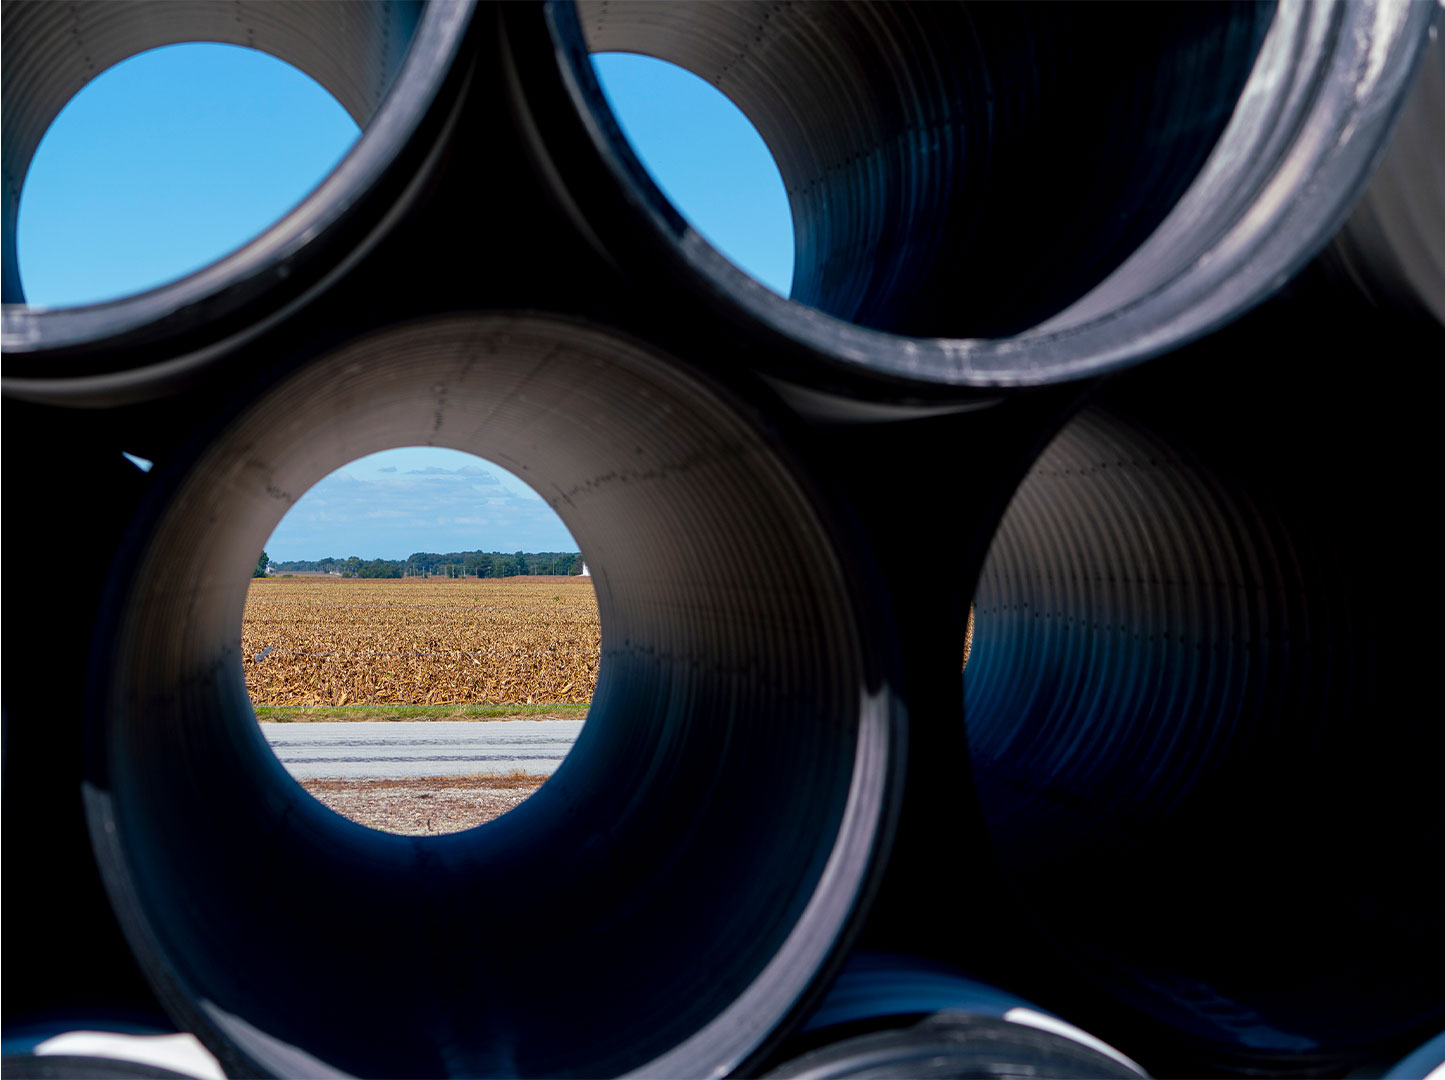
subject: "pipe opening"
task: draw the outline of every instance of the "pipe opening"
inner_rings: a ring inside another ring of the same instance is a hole
[[[422,21],[424,4],[409,1],[385,4],[334,4],[282,3],[251,6],[209,0],[180,4],[94,0],[66,5],[18,0],[7,4],[3,47],[3,104],[5,136],[3,155],[3,292],[5,304],[24,303],[15,238],[21,194],[38,146],[58,115],[89,82],[123,61],[162,46],[200,42],[239,46],[264,53],[299,69],[326,90],[359,128],[366,129],[400,71],[410,43]]]
[[[633,54],[607,53],[592,56],[592,65],[609,104],[631,146],[659,188],[697,231],[738,267],[781,296],[788,296],[794,271],[793,234],[788,198],[775,160],[748,118],[716,87],[673,63]]]
[[[267,742],[292,778],[319,802],[350,820],[386,832],[421,836],[458,832],[494,820],[529,798],[562,763],[582,729],[599,671],[599,627],[595,593],[571,534],[538,493],[504,469],[475,455],[415,446],[369,455],[329,474],[296,501],[270,537],[250,581],[242,625],[241,656],[249,697]]]
[[[1064,309],[1110,275],[1163,221],[1196,177],[1230,121],[1273,14],[1272,4],[1182,4],[1148,8],[1080,8],[1070,5],[856,5],[708,2],[680,5],[580,0],[576,11],[588,47],[595,53],[624,50],[672,62],[714,85],[751,119],[778,163],[791,207],[796,257],[792,299],[863,327],[919,337],[1001,337],[1025,331]]]
[[[860,636],[851,577],[790,461],[737,404],[661,359],[606,332],[552,318],[475,317],[419,324],[363,339],[296,372],[227,425],[175,477],[138,553],[133,583],[114,611],[116,652],[104,657],[89,804],[93,836],[125,929],[167,1005],[233,1069],[291,1074],[594,1076],[644,1069],[668,1076],[730,1070],[768,1035],[828,963],[872,868],[894,753],[887,691]],[[389,446],[422,444],[464,450],[500,464],[541,491],[589,557],[601,615],[603,660],[589,720],[571,755],[532,799],[487,827],[447,836],[398,837],[359,827],[324,810],[288,779],[258,733],[247,697],[238,629],[256,553],[299,493],[342,463]]]
[[[27,169],[16,224],[17,257],[27,303],[44,309],[101,302],[156,287],[209,264],[263,232],[317,186],[355,141],[358,127],[327,91],[296,68],[256,50],[218,44],[184,44],[149,50],[105,70],[76,93],[50,124]]]
[[[1034,921],[1089,982],[1171,1033],[1164,1037],[1217,1068],[1339,1068],[1388,1059],[1380,1050],[1444,1013],[1430,956],[1440,943],[1438,860],[1426,851],[1442,820],[1423,765],[1414,696],[1424,690],[1412,618],[1396,570],[1409,561],[1400,544],[1418,435],[1384,393],[1332,389],[1256,379],[1246,402],[1212,369],[1208,391],[1156,378],[1150,391],[1088,409],[1063,428],[1019,489],[996,534],[976,591],[977,635],[963,686],[971,758],[990,834]]]

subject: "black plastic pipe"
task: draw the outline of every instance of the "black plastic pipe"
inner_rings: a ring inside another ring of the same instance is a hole
[[[776,1078],[916,1077],[987,1080],[994,1077],[1043,1078],[1138,1078],[1146,1075],[1137,1065],[1110,1045],[1011,993],[967,977],[944,966],[914,957],[857,953],[791,1045],[779,1053],[787,1058],[765,1075]]]
[[[1136,1032],[1132,1053],[1166,1071],[1255,1069],[1278,1072],[1378,1067],[1445,1018],[1440,982],[1442,862],[1433,852],[1445,828],[1426,713],[1434,692],[1426,648],[1432,555],[1418,495],[1430,485],[1433,403],[1407,400],[1361,372],[1358,356],[1419,365],[1445,348],[1445,336],[1346,317],[1311,326],[1299,320],[1309,307],[1285,307],[1250,320],[1164,365],[1125,376],[1065,426],[1032,467],[999,526],[977,586],[975,643],[963,684],[971,764],[992,844],[1029,923],[1093,985],[1072,1007],[1095,1009],[1100,985],[1169,1034]]]
[[[1432,5],[1311,4],[1132,7],[718,3],[665,4],[610,2],[545,5],[546,40],[539,42],[538,9],[508,11],[517,79],[566,202],[613,258],[639,272],[662,266],[695,301],[727,310],[777,373],[810,389],[898,402],[1059,381],[1116,370],[1190,341],[1268,297],[1329,241],[1368,182],[1431,37]],[[667,203],[629,149],[591,73],[588,50],[640,52],[673,62],[714,83],[751,118],[779,164],[792,204],[797,262],[791,303],[762,288],[714,252]],[[1442,170],[1438,139],[1401,164],[1412,190],[1427,192]],[[795,400],[814,411],[838,411],[804,391]],[[1437,266],[1445,262],[1431,230],[1424,242]]]
[[[467,65],[456,63],[473,14],[470,3],[399,1],[392,3],[318,4],[291,0],[255,5],[206,0],[156,4],[141,0],[85,0],[61,5],[41,0],[6,0],[3,42],[3,298],[4,388],[8,396],[75,406],[110,406],[155,398],[194,381],[227,350],[258,335],[302,302],[330,286],[394,224],[398,213],[417,198],[466,75]],[[149,49],[198,40],[256,48],[298,67],[329,91],[364,132],[338,166],[279,221],[245,245],[186,277],[115,301],[53,310],[25,305],[16,245],[18,206],[31,159],[49,125],[76,92],[111,66]]]
[[[275,231],[196,277],[110,306],[5,313],[6,520],[62,521],[93,576],[10,575],[5,616],[46,631],[8,637],[5,697],[5,869],[43,882],[5,900],[7,1006],[161,1002],[236,1072],[463,1075],[723,1074],[762,1067],[801,1025],[855,939],[969,968],[1097,1031],[1157,1074],[1333,1075],[1384,1067],[1438,1028],[1443,1007],[1424,958],[1440,952],[1439,812],[1420,700],[1429,702],[1434,400],[1426,378],[1442,349],[1428,273],[1443,233],[1430,225],[1431,111],[1434,6],[1326,3],[1112,10],[1082,24],[1075,8],[795,5],[428,6],[392,88],[349,161]],[[592,724],[573,758],[527,807],[473,834],[418,840],[376,835],[326,812],[283,774],[252,725],[238,659],[241,604],[256,552],[293,499],[332,468],[385,446],[432,442],[481,453],[528,477],[559,510],[598,572],[605,655]],[[590,71],[589,48],[635,48],[694,66],[744,104],[792,176],[801,303],[782,301],[724,261],[662,199],[622,140]],[[1090,381],[1203,336],[1276,290],[1343,222],[1405,110],[1382,167],[1396,195],[1368,192],[1326,263],[1248,320],[1099,388]],[[32,467],[54,445],[96,494],[84,503]],[[1053,139],[1068,148],[1043,207],[1028,199]],[[57,942],[98,969],[75,979],[50,961]],[[6,5],[5,48],[40,14]],[[1083,103],[1118,122],[1100,153]],[[958,679],[970,603],[978,610],[973,659]],[[157,462],[144,479],[119,462],[122,449]],[[1347,293],[1322,294],[1314,274],[1345,274]]]
[[[170,1012],[231,1070],[279,1075],[464,1076],[700,1075],[734,1070],[760,1051],[840,960],[886,846],[903,743],[886,667],[861,630],[871,622],[847,550],[785,451],[751,410],[651,350],[606,331],[559,317],[476,315],[424,322],[359,339],[305,366],[251,403],[159,482],[115,580],[97,643],[86,799],[98,859],[127,937]],[[403,838],[365,829],[322,807],[286,774],[263,741],[246,695],[240,655],[241,616],[255,551],[309,485],[349,460],[393,445],[443,445],[480,454],[526,478],[561,516],[593,569],[602,626],[602,669],[585,731],[560,770],[522,807],[486,827],[439,838]]]

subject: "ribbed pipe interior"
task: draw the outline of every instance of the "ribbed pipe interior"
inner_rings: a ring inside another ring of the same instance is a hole
[[[1031,914],[1077,964],[1131,1005],[1193,1039],[1291,1063],[1358,1052],[1443,1017],[1437,966],[1420,960],[1440,947],[1441,862],[1430,838],[1442,835],[1441,805],[1427,775],[1416,697],[1425,687],[1417,650],[1407,545],[1395,525],[1413,458],[1348,408],[1336,416],[1316,392],[1294,390],[1290,406],[1248,420],[1163,391],[1148,400],[1149,425],[1135,412],[1093,408],[1067,424],[1020,487],[995,537],[975,595],[977,626],[963,691],[970,750],[991,835]]]
[[[871,861],[893,753],[884,684],[870,671],[847,573],[786,458],[725,398],[636,347],[583,326],[538,318],[477,317],[414,326],[362,341],[306,368],[255,403],[194,460],[150,535],[120,614],[97,742],[102,749],[92,815],[113,894],[153,981],[173,987],[168,1006],[241,1050],[247,1067],[281,1075],[335,1071],[374,1076],[604,1076],[647,1065],[666,1076],[729,1068],[776,1024],[830,953]],[[389,446],[431,444],[475,452],[528,480],[562,517],[592,568],[602,620],[602,666],[589,720],[573,752],[540,792],[504,818],[469,832],[425,839],[376,833],[329,812],[290,780],[263,742],[245,695],[239,622],[256,553],[295,498],[338,465]]]
[[[257,49],[297,67],[330,92],[358,125],[364,128],[381,103],[401,64],[421,14],[422,0],[387,0],[375,3],[316,3],[294,0],[255,3],[230,0],[77,0],[63,4],[46,0],[6,0],[3,11],[5,29],[0,49],[4,142],[0,157],[3,186],[3,302],[24,302],[15,244],[20,195],[33,155],[53,120],[77,92],[108,68],[149,49],[188,42],[215,42]]]
[[[1164,218],[1196,175],[1228,122],[1274,10],[1270,4],[1073,5],[1069,4],[860,4],[717,0],[665,5],[641,0],[579,0],[578,12],[590,50],[642,53],[677,64],[714,84],[749,117],[776,158],[793,210],[796,262],[791,298],[866,327],[916,336],[989,337],[1016,333],[1063,309],[1116,268]]]

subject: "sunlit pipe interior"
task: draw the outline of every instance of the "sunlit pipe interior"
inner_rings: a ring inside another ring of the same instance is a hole
[[[730,1070],[777,1025],[832,955],[872,867],[894,758],[887,682],[873,667],[849,577],[826,524],[783,453],[727,398],[646,351],[596,330],[554,319],[497,317],[437,321],[376,335],[311,364],[256,401],[193,458],[147,534],[97,677],[109,686],[96,718],[91,825],[120,918],[167,1006],[232,1068],[273,1074],[603,1076],[645,1067],[662,1076]],[[240,653],[241,612],[258,551],[293,500],[338,465],[389,446],[429,444],[475,452],[523,477],[549,500],[581,547],[594,577],[602,623],[602,665],[588,723],[571,755],[538,794],[497,822],[449,837],[402,837],[366,830],[322,808],[285,774],[260,735],[245,694]]]
[[[1437,5],[1427,45],[1389,147],[1362,197],[1323,257],[1326,263],[1381,310],[1420,314],[1445,326],[1445,211],[1445,139],[1439,137],[1445,123],[1445,9]]]
[[[330,92],[358,125],[364,128],[382,102],[404,58],[424,6],[419,0],[366,3],[323,4],[302,2],[238,3],[221,0],[177,0],[161,4],[143,0],[84,0],[62,4],[41,0],[7,0],[4,7],[5,30],[0,50],[4,144],[0,155],[3,189],[0,217],[3,227],[3,302],[24,302],[15,243],[19,203],[26,175],[37,147],[55,117],[81,88],[113,65],[149,49],[187,42],[213,42],[257,49],[297,67]]]
[[[776,158],[793,208],[796,258],[792,298],[865,327],[918,336],[1002,336],[1026,328],[1063,308],[1109,274],[1163,219],[1193,180],[1227,124],[1273,14],[1271,4],[1180,4],[1110,8],[1067,5],[843,4],[711,1],[663,5],[639,0],[579,0],[578,15],[591,50],[637,52],[672,62],[713,83],[749,117]]]
[[[855,953],[789,1049],[779,1054],[785,1059],[768,1077],[819,1080],[888,1076],[1084,1078],[1126,1080],[1147,1075],[1129,1058],[1100,1039],[1004,989],[975,980],[945,966],[916,957],[889,954]]]
[[[1333,373],[1325,366],[1278,396],[1224,366],[1218,388],[1156,385],[1130,402],[1089,409],[1064,427],[1022,484],[998,530],[976,591],[977,634],[963,686],[970,753],[991,835],[1034,920],[1089,979],[1174,1033],[1168,1037],[1218,1066],[1339,1068],[1382,1057],[1383,1048],[1445,1015],[1436,966],[1425,962],[1441,942],[1439,861],[1428,851],[1443,823],[1427,774],[1415,696],[1424,691],[1410,591],[1409,495],[1424,436],[1387,393],[1322,389]]]
[[[177,1032],[161,1018],[121,1019],[106,1015],[64,1016],[36,1022],[7,1025],[0,1046],[0,1061],[8,1077],[101,1076],[119,1080],[132,1077],[153,1080],[225,1080],[217,1062],[192,1035]]]

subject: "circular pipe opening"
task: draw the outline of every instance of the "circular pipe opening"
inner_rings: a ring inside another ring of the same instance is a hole
[[[1337,1070],[1376,1060],[1384,1049],[1445,1013],[1428,956],[1440,945],[1439,864],[1426,850],[1445,823],[1421,761],[1414,695],[1424,692],[1412,621],[1394,576],[1416,437],[1384,435],[1357,386],[1347,406],[1336,393],[1291,386],[1278,399],[1257,379],[1246,411],[1224,381],[1218,391],[1187,394],[1156,385],[1122,404],[1090,408],[1064,427],[1022,484],[998,529],[976,590],[977,633],[963,687],[971,759],[990,835],[1030,915],[1080,972],[1168,1034],[1150,1036],[1158,1054],[1193,1053],[1195,1069]]]
[[[595,591],[573,537],[537,492],[496,464],[471,454],[431,447],[410,447],[368,455],[329,474],[296,501],[270,537],[249,583],[241,632],[241,656],[250,700],[267,743],[288,772],[311,796],[347,819],[380,831],[404,835],[441,835],[478,827],[521,805],[561,766],[583,728],[598,676],[600,637]]]
[[[159,5],[140,0],[87,0],[62,6],[40,0],[13,0],[6,4],[3,49],[3,246],[4,331],[8,388],[35,396],[74,395],[84,376],[93,376],[90,392],[124,393],[128,380],[104,370],[116,361],[107,356],[137,341],[186,341],[187,355],[170,358],[171,367],[203,362],[216,336],[257,334],[297,292],[315,287],[328,271],[311,265],[308,257],[327,246],[317,241],[357,218],[368,194],[403,153],[446,78],[471,14],[468,5],[439,3],[331,4],[284,2],[251,6],[214,0]],[[320,185],[287,215],[245,246],[179,281],[112,302],[57,310],[29,309],[23,303],[15,240],[20,195],[36,148],[60,110],[94,77],[126,59],[160,46],[207,41],[252,48],[293,65],[325,88],[363,130],[355,146]],[[365,247],[364,238],[349,236],[352,259]],[[257,309],[258,295],[270,302]],[[130,386],[131,397],[146,392]]]
[[[795,267],[791,215],[786,191],[772,155],[747,117],[711,83],[671,63],[635,54],[603,53],[592,56],[592,65],[612,111],[653,181],[699,233],[737,266],[782,296],[788,296]]]
[[[300,370],[249,406],[170,480],[101,640],[122,644],[102,651],[88,805],[98,854],[121,921],[166,1004],[229,1068],[275,1074],[599,1076],[641,1069],[666,1076],[729,1072],[769,1037],[834,960],[883,845],[896,758],[889,691],[858,628],[867,624],[827,521],[765,429],[724,396],[635,345],[589,327],[544,317],[473,317],[424,323],[366,338]],[[244,689],[237,629],[256,553],[297,494],[345,460],[403,443],[451,446],[495,460],[546,494],[593,568],[603,629],[602,666],[588,725],[569,759],[531,801],[486,828],[439,838],[387,836],[336,818],[289,782],[259,736]]]
[[[232,45],[189,43],[150,50],[109,67],[75,94],[50,125],[27,170],[16,227],[16,247],[26,302],[40,310],[100,303],[158,287],[210,264],[260,234],[325,178],[356,140],[360,129],[327,91],[297,69],[265,53]]]
[[[660,8],[647,2],[582,0],[546,6],[551,51],[562,58],[565,89],[599,160],[601,175],[577,165],[561,182],[596,225],[618,220],[602,242],[632,258],[687,263],[700,293],[808,350],[815,382],[829,369],[956,386],[995,387],[1081,377],[1155,355],[1219,325],[1268,294],[1329,238],[1358,194],[1387,131],[1431,15],[1426,5],[1388,14],[1349,5],[1178,4],[1145,9],[922,4],[844,5],[703,2]],[[584,51],[632,51],[670,61],[714,83],[753,121],[779,163],[792,207],[797,265],[790,304],[751,285],[698,240],[638,167],[592,78]],[[525,15],[514,18],[513,48],[529,48]],[[558,135],[554,158],[576,161]],[[544,109],[544,93],[530,92],[528,103]]]

